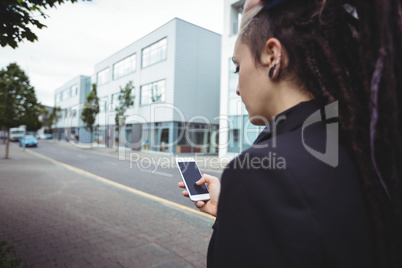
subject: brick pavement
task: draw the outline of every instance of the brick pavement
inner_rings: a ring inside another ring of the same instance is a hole
[[[23,151],[14,144],[10,147],[10,160],[2,160],[5,146],[0,144],[0,240],[7,240],[15,246],[15,254],[24,261],[24,267],[173,267],[205,267],[207,247],[212,230],[212,220],[179,209],[132,193],[68,170]]]

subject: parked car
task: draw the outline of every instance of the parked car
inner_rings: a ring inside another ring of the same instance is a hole
[[[53,138],[52,134],[42,134],[44,135],[40,135],[39,138],[42,139],[53,139]]]
[[[19,143],[21,147],[36,147],[38,146],[38,142],[36,138],[32,135],[28,135],[19,139]]]

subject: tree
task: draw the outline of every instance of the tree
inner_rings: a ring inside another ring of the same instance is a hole
[[[51,113],[50,114],[48,120],[48,127],[52,134],[52,126],[57,124],[61,117],[61,108],[58,106],[54,106]]]
[[[81,119],[84,123],[84,127],[91,132],[91,145],[93,141],[93,129],[97,114],[99,113],[99,99],[97,95],[97,86],[96,84],[92,84],[92,91],[88,94],[87,98],[87,102],[86,102],[83,110],[81,115]]]
[[[43,109],[43,105],[38,102],[35,94],[34,87],[31,86],[28,77],[22,69],[15,63],[10,63],[6,69],[0,69],[0,125],[6,128],[8,134],[5,158],[8,159],[9,149],[9,144],[10,128],[22,125],[26,125],[28,130],[36,130],[40,128],[41,124],[39,120],[39,116]]]
[[[12,253],[14,249],[14,246],[10,245],[7,241],[3,240],[4,241],[0,241],[0,267],[7,268],[17,268],[22,267],[22,260],[19,258],[15,258]]]
[[[65,2],[70,2],[74,3],[78,0],[9,0],[5,1],[0,1],[0,34],[1,32],[0,43],[3,48],[8,45],[14,48],[18,47],[18,43],[25,39],[32,42],[38,39],[30,27],[34,26],[40,29],[47,26],[35,18],[40,17],[46,19],[48,16],[44,13],[44,9],[52,8]]]
[[[134,105],[134,102],[135,96],[132,95],[132,91],[134,88],[132,81],[129,81],[124,88],[120,87],[120,94],[118,98],[119,100],[119,104],[115,109],[116,112],[115,117],[115,127],[118,133],[117,137],[120,137],[120,133],[121,127],[125,125],[125,113],[126,111],[129,107]]]
[[[41,114],[40,119],[43,127],[47,127],[50,131],[49,124],[49,120],[50,112],[48,108],[46,107],[45,106]],[[46,130],[45,131],[46,133]]]

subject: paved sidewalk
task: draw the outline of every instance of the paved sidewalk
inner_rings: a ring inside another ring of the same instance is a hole
[[[10,160],[3,160],[5,146],[0,144],[0,240],[8,240],[15,248],[15,254],[24,261],[24,267],[173,267],[205,267],[208,242],[211,234],[213,221],[204,217],[149,199],[70,171],[23,151],[15,144],[10,145]]]

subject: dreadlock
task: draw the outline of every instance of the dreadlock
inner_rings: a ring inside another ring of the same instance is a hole
[[[242,41],[248,45],[256,63],[261,64],[261,52],[267,40],[271,37],[277,38],[282,44],[288,58],[288,65],[281,69],[280,78],[291,80],[312,94],[322,106],[339,99],[339,116],[341,141],[349,150],[358,172],[361,186],[370,218],[375,248],[375,261],[377,267],[402,267],[402,173],[402,11],[402,0],[299,0],[289,1],[269,9],[259,6],[244,19],[240,34]]]

